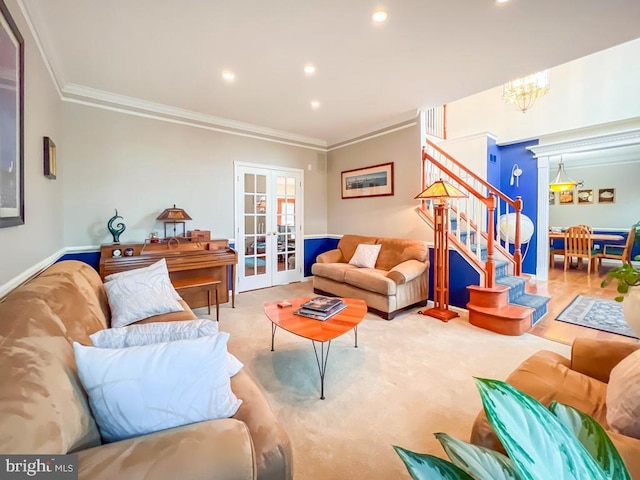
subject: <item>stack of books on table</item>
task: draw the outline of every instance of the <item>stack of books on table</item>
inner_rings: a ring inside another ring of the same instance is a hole
[[[294,314],[322,321],[326,320],[344,309],[347,305],[339,298],[316,297],[301,305],[301,306],[298,310],[294,311]]]

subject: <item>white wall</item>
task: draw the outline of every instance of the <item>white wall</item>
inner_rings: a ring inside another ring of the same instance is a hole
[[[0,291],[5,283],[52,255],[63,247],[63,224],[62,191],[65,180],[65,157],[66,147],[61,140],[60,129],[60,112],[61,102],[28,29],[15,0],[4,0],[24,39],[25,45],[25,100],[24,123],[25,225],[0,229]],[[49,180],[43,176],[43,136],[50,136],[57,145],[58,161],[58,180]]]
[[[501,100],[502,90],[501,86],[447,104],[447,130],[449,138],[456,138],[489,131],[496,135],[499,145],[535,138],[554,133],[640,117],[640,61],[640,39],[632,41],[550,69],[550,90],[548,94],[538,99],[533,107],[524,114]]]
[[[578,224],[588,224],[595,229],[604,228],[627,230],[640,219],[640,190],[638,186],[638,177],[640,173],[640,158],[638,163],[582,167],[578,165],[565,166],[566,170],[570,177],[576,181],[584,180],[584,186],[578,189],[594,189],[594,204],[577,204],[577,189],[574,194],[574,203],[560,205],[557,192],[555,205],[549,207],[549,226],[554,227],[566,227]],[[616,188],[615,204],[598,204],[598,188]],[[557,172],[557,167],[553,166],[550,172],[550,181],[554,178]]]
[[[463,164],[482,179],[486,180],[487,176],[487,164],[488,138],[486,133],[443,141],[437,145],[454,158]]]
[[[420,202],[413,198],[422,191],[421,141],[420,126],[416,125],[401,130],[330,151],[328,155],[327,187],[328,195],[328,234],[355,234],[431,240],[433,231],[417,216],[416,209]],[[347,199],[341,199],[341,172],[352,169],[386,163],[394,161],[394,195],[390,196]]]
[[[309,149],[227,134],[65,102],[63,109],[66,179],[64,196],[65,228],[65,244],[69,246],[94,245],[111,242],[112,238],[107,229],[107,222],[117,208],[127,228],[120,238],[122,242],[143,241],[155,229],[163,236],[163,224],[154,220],[165,209],[175,204],[189,213],[193,220],[186,223],[187,230],[196,228],[210,230],[214,238],[234,238],[234,161],[239,161],[304,169],[305,193],[304,234],[323,234],[327,231],[326,218],[326,154]]]

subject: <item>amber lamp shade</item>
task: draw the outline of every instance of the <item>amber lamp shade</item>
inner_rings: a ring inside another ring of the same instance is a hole
[[[173,224],[173,237],[176,237],[176,224],[182,224],[183,228],[183,232],[182,237],[186,236],[185,221],[188,220],[193,220],[190,216],[184,209],[178,208],[174,204],[172,208],[168,208],[163,211],[156,219],[164,222],[164,228],[165,238],[167,238],[167,224]]]

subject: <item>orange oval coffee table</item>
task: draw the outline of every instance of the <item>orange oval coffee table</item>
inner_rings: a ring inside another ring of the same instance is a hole
[[[263,307],[266,315],[272,323],[272,334],[271,351],[274,351],[274,338],[277,327],[304,338],[311,340],[313,345],[321,380],[321,399],[325,399],[324,392],[324,380],[331,341],[353,329],[355,333],[355,348],[357,348],[357,326],[364,318],[367,312],[367,305],[363,300],[348,298],[342,298],[347,307],[328,319],[323,321],[313,319],[293,314],[304,303],[312,299],[313,297],[286,299],[292,305],[287,307],[279,307],[277,302],[265,303]],[[316,347],[316,342],[320,342],[320,356]],[[326,353],[324,346],[327,342]]]

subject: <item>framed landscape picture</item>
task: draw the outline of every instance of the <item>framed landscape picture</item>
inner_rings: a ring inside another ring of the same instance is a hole
[[[615,188],[603,188],[598,190],[598,203],[615,203]]]
[[[556,201],[556,197],[555,192],[551,191],[549,191],[549,204],[550,206],[555,205]]]
[[[343,199],[394,195],[393,162],[345,171],[341,172],[341,190]]]
[[[574,192],[572,189],[571,191],[561,192],[559,194],[559,201],[560,205],[573,204],[574,202]]]
[[[24,224],[24,155],[23,151],[24,139],[24,42],[4,2],[0,0],[0,107],[2,126],[0,133],[0,227],[10,227]]]
[[[580,204],[592,204],[593,202],[593,189],[582,189],[577,191],[577,203]]]

